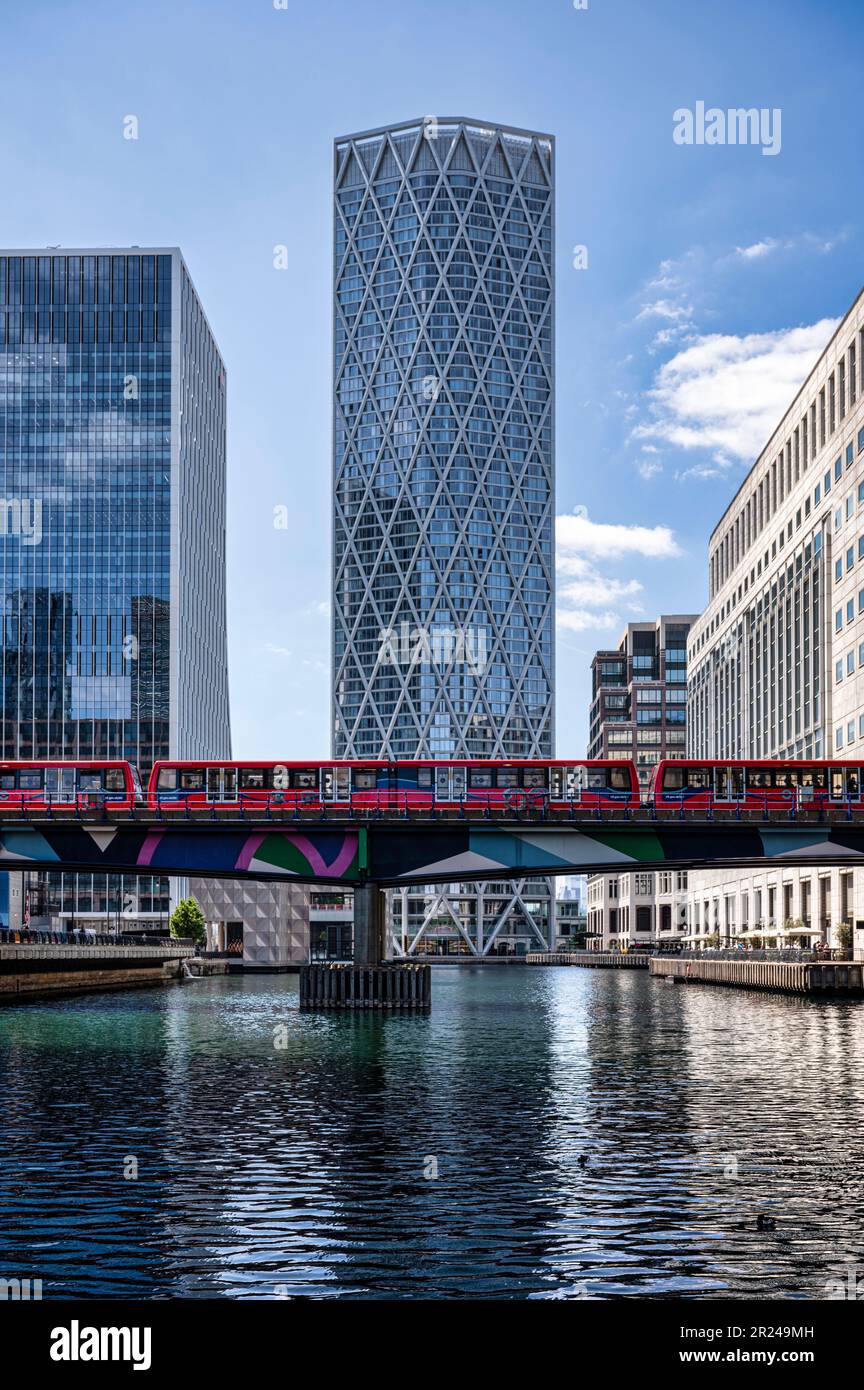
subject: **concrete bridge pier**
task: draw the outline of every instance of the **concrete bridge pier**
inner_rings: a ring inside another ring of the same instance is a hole
[[[363,882],[354,887],[354,921],[353,962],[358,965],[378,965],[384,962],[386,955],[386,897],[376,882]]]

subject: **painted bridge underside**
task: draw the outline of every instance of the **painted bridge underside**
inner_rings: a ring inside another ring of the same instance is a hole
[[[0,867],[11,870],[31,868],[233,878],[284,879],[312,883],[376,881],[383,884],[472,881],[591,872],[618,872],[643,867],[754,866],[766,861],[828,865],[864,862],[864,823],[774,821],[767,823],[684,821],[609,824],[593,821],[568,825],[540,823],[450,824],[374,821],[367,825],[315,821],[292,829],[289,825],[127,822],[111,824],[44,820],[0,827]]]

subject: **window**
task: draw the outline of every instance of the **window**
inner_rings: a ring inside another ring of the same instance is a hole
[[[6,791],[15,789],[15,773],[7,773],[0,775],[0,790]]]
[[[417,769],[417,786],[423,788],[431,788],[433,780],[433,770],[428,767],[422,767]],[[370,773],[360,773],[355,776],[355,785],[359,785],[356,779],[358,775],[371,779],[371,783],[366,784],[374,786],[374,774]]]
[[[829,470],[824,476],[823,482],[824,494],[827,498],[831,488],[831,475]]]
[[[177,768],[162,768],[159,773],[158,782],[158,790],[176,790],[177,786]]]
[[[843,626],[842,609],[837,609],[835,616],[835,631],[840,632]]]
[[[469,769],[469,784],[472,787],[485,788],[491,788],[493,784],[491,772],[475,768]]]
[[[838,684],[843,680],[843,664],[842,659],[838,659],[835,665],[835,679]]]
[[[19,787],[23,790],[37,790],[42,788],[42,771],[21,771],[19,774]]]
[[[292,787],[300,789],[316,789],[318,785],[318,774],[316,769],[294,769],[292,773]],[[251,775],[261,775],[261,782],[246,784],[252,786],[266,787],[265,769]]]
[[[835,582],[842,579],[843,567],[842,558],[838,558],[835,562]]]
[[[353,777],[354,790],[363,791],[374,790],[376,785],[376,776],[374,772],[368,771],[355,770]],[[431,769],[426,768],[418,770],[418,786],[431,786]]]
[[[264,789],[265,785],[265,771],[261,768],[245,768],[240,771],[239,785],[241,789]]]
[[[853,674],[855,669],[855,654],[853,650],[847,654],[846,669],[848,675]]]
[[[105,770],[105,786],[106,790],[114,792],[122,791],[126,790],[125,778],[123,770],[118,768]]]
[[[837,750],[843,749],[843,732],[842,728],[838,728],[835,735],[835,745]]]
[[[180,788],[186,790],[203,790],[204,786],[204,773],[203,769],[182,769],[180,776]]]
[[[100,772],[88,771],[79,771],[78,776],[78,790],[82,792],[99,792],[102,788],[102,778]]]
[[[854,600],[848,600],[846,607],[846,618],[847,622],[852,622],[854,619]]]

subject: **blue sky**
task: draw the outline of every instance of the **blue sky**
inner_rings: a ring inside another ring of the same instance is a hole
[[[551,132],[557,137],[557,487],[559,515],[558,751],[584,752],[591,654],[614,643],[626,621],[704,606],[707,536],[825,340],[862,285],[861,59],[864,19],[860,1],[732,0],[720,7],[655,0],[588,0],[588,10],[557,0],[285,0],[150,0],[140,3],[5,0],[2,17],[4,80],[0,89],[1,243],[9,246],[180,245],[227,362],[229,393],[229,634],[235,754],[323,755],[329,750],[330,298],[331,142],[334,136],[425,115],[463,115]],[[673,111],[706,106],[781,109],[782,145],[776,157],[747,146],[678,146],[673,140]],[[122,138],[126,115],[139,118],[139,140]],[[289,530],[272,526],[276,506],[289,507]],[[276,244],[288,247],[287,269],[272,266]],[[587,270],[572,266],[576,245],[588,247]]]

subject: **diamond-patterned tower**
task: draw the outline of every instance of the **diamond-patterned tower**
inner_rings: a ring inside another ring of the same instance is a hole
[[[335,141],[333,750],[336,757],[551,757],[553,748],[554,604],[554,142],[551,136],[457,118],[427,118]]]

